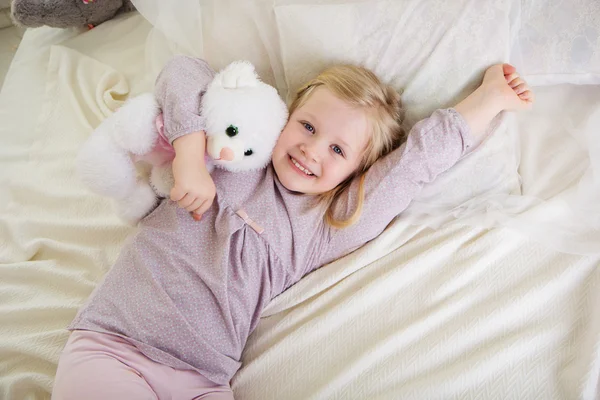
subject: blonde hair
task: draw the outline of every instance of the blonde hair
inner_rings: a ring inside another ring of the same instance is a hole
[[[361,215],[364,199],[364,182],[367,171],[378,159],[392,151],[406,140],[406,135],[402,125],[403,112],[399,94],[391,87],[382,83],[375,74],[365,68],[351,65],[338,65],[325,70],[316,77],[300,88],[290,107],[290,115],[298,108],[303,105],[317,88],[323,86],[333,93],[337,97],[350,105],[365,110],[368,119],[371,135],[358,167],[348,178],[329,192],[321,194],[319,199],[325,206],[325,222],[338,229],[353,225]],[[353,214],[346,220],[336,220],[333,214],[335,205],[341,194],[348,189],[355,178],[359,178],[358,204]]]

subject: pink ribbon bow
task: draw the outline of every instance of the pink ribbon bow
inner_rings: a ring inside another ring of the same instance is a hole
[[[242,209],[240,209],[235,213],[243,219],[246,224],[247,224],[253,229],[260,235],[264,232],[264,229],[251,219],[247,213]]]

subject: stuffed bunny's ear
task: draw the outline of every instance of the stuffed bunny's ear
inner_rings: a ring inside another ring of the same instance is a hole
[[[215,80],[220,82],[221,86],[227,89],[234,89],[242,87],[255,87],[260,82],[253,65],[246,61],[237,61],[230,64],[221,71],[215,78]]]

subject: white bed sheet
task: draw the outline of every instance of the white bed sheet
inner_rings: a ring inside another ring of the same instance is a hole
[[[400,219],[376,240],[354,254],[312,273],[275,300],[267,309],[243,356],[244,366],[232,382],[235,393],[239,399],[380,398],[595,399],[600,368],[600,324],[597,311],[600,290],[599,259],[597,255],[584,256],[561,254],[506,229],[486,229],[448,224],[436,231],[413,226]],[[167,56],[143,53],[151,26],[135,13],[110,22],[89,32],[42,29],[26,33],[0,98],[0,163],[0,349],[0,399],[49,399],[56,364],[67,337],[65,327],[114,260],[130,229],[119,223],[106,201],[88,193],[75,179],[71,161],[79,145],[104,115],[127,95],[149,89],[159,60]],[[549,87],[539,93],[541,100],[563,97],[565,89]],[[570,88],[572,97],[577,98],[577,88]]]

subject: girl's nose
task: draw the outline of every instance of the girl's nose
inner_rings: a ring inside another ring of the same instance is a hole
[[[319,160],[316,142],[312,141],[314,142],[302,144],[300,148],[302,152],[307,159],[308,160],[314,162],[318,162]]]

